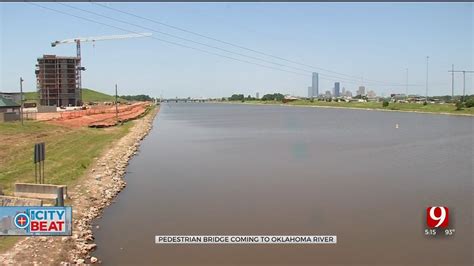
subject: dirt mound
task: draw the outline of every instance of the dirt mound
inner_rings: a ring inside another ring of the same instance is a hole
[[[85,110],[69,111],[61,112],[60,117],[49,121],[50,123],[72,127],[81,127],[85,126],[94,127],[106,127],[113,126],[119,123],[137,118],[144,114],[150,103],[140,102],[129,105],[122,105],[118,107],[118,112],[117,114],[115,106],[107,106],[97,107]]]

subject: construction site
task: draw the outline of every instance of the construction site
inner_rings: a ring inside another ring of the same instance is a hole
[[[117,106],[102,104],[92,106],[88,106],[82,109],[78,110],[36,113],[36,120],[45,121],[53,124],[71,127],[80,127],[84,126],[97,128],[114,126],[121,123],[140,117],[146,112],[151,103],[143,102],[135,102],[137,103],[117,104]]]
[[[68,39],[52,42],[50,46],[55,47],[61,44],[76,44],[76,56],[63,56],[46,54],[38,58],[35,71],[36,77],[37,98],[35,103],[27,105],[23,103],[21,106],[21,117],[25,119],[29,119],[45,121],[55,124],[73,127],[89,126],[90,127],[109,127],[138,117],[144,114],[151,103],[119,101],[117,96],[111,101],[102,102],[94,100],[85,102],[82,92],[83,91],[81,74],[86,68],[82,66],[81,49],[81,43],[86,42],[90,42],[95,43],[96,41],[124,39],[150,36],[152,34],[146,33],[141,33],[137,34],[130,34]]]

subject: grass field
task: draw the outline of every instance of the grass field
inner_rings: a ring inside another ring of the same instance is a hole
[[[0,123],[0,177],[0,185],[6,195],[11,195],[13,191],[13,183],[18,182],[35,182],[33,158],[34,143],[45,142],[46,148],[45,173],[45,183],[73,185],[81,177],[96,157],[100,156],[107,146],[127,133],[132,125],[133,121],[128,122],[120,126],[102,129],[88,128],[68,128],[35,121],[26,121],[24,126],[17,122]],[[20,237],[0,237],[0,252],[5,251],[16,243]]]
[[[99,156],[106,146],[127,133],[130,127],[132,122],[126,123],[122,126],[103,129],[85,128],[68,128],[35,121],[25,121],[25,126],[21,126],[19,122],[0,123],[0,164],[0,184],[5,194],[11,194],[14,182],[34,182],[35,178],[33,159],[33,152],[34,144],[40,142],[45,142],[46,146],[45,175],[45,182],[53,184],[64,184],[68,185],[76,181],[84,172],[92,162],[94,158]]]
[[[83,88],[82,91],[82,96],[83,100],[85,103],[90,102],[108,102],[115,101],[115,96],[110,95],[97,91],[85,88]],[[25,92],[24,95],[26,101],[29,102],[37,102],[38,100],[38,93],[36,92]],[[119,102],[120,100],[124,101],[124,100],[119,98]]]
[[[425,105],[416,103],[389,103],[389,107],[383,107],[381,102],[336,102],[316,101],[312,102],[308,100],[298,100],[292,102],[286,103],[287,105],[304,106],[336,107],[345,108],[358,108],[367,109],[388,110],[411,111],[421,112],[438,113],[463,114],[467,114],[474,115],[474,108],[464,108],[461,110],[456,110],[455,104],[429,104]],[[273,101],[248,101],[244,103],[253,104],[251,103],[266,104],[282,104],[281,102]]]
[[[91,101],[92,102],[100,102],[109,101],[107,102],[115,101],[115,96],[109,95],[104,93],[89,89],[84,88],[82,91],[82,93],[83,101],[86,103]],[[119,101],[123,99],[117,98],[119,99]]]

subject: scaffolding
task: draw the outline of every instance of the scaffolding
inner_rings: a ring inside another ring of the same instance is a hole
[[[40,103],[40,105],[49,106],[78,106],[82,105],[82,99],[80,82],[80,57],[68,57],[52,55],[43,55],[43,57],[37,59],[36,72],[37,87]]]

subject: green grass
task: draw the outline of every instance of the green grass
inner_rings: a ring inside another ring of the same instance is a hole
[[[0,123],[0,185],[6,195],[12,195],[14,182],[35,182],[35,174],[33,160],[34,143],[45,142],[46,148],[45,173],[45,183],[72,185],[78,182],[88,168],[93,162],[95,157],[99,157],[106,147],[126,134],[134,122],[128,122],[120,126],[102,129],[88,128],[68,128],[37,121],[26,121],[24,126],[19,122]],[[0,252],[9,249],[18,241],[19,237],[0,237]]]
[[[429,104],[425,105],[416,103],[390,103],[388,107],[383,107],[381,102],[336,102],[316,101],[312,102],[308,100],[299,100],[287,103],[285,105],[306,106],[336,107],[345,108],[357,108],[368,109],[387,110],[410,111],[437,113],[464,114],[474,115],[474,108],[464,108],[461,110],[456,110],[455,104]],[[248,101],[243,103],[256,104],[282,104],[281,102],[273,101]]]
[[[38,101],[38,93],[36,92],[24,92],[24,98],[26,102],[34,102]]]
[[[91,89],[83,88],[82,90],[82,94],[83,102],[87,103],[88,102],[108,102],[115,101],[115,96],[114,96],[97,91]],[[26,101],[29,102],[37,102],[38,100],[38,93],[36,92],[25,92],[24,95]],[[126,101],[120,98],[119,98],[119,101]]]
[[[43,122],[33,121],[25,121],[25,127],[18,122],[0,123],[0,160],[0,184],[5,194],[11,194],[14,182],[34,182],[35,178],[34,172],[33,155],[34,144],[40,142],[45,142],[46,146],[45,175],[45,182],[53,184],[63,184],[70,185],[76,181],[92,163],[94,158],[99,156],[106,146],[125,135],[133,122],[125,123],[123,126],[104,129],[86,128],[73,128],[75,129],[52,125]]]
[[[85,88],[82,89],[82,94],[83,100],[85,103],[90,102],[106,102],[115,101],[115,96],[109,95],[104,93],[89,89]],[[121,99],[119,98],[119,100],[123,100]]]
[[[21,237],[17,236],[0,236],[0,252],[7,250],[15,244]]]

